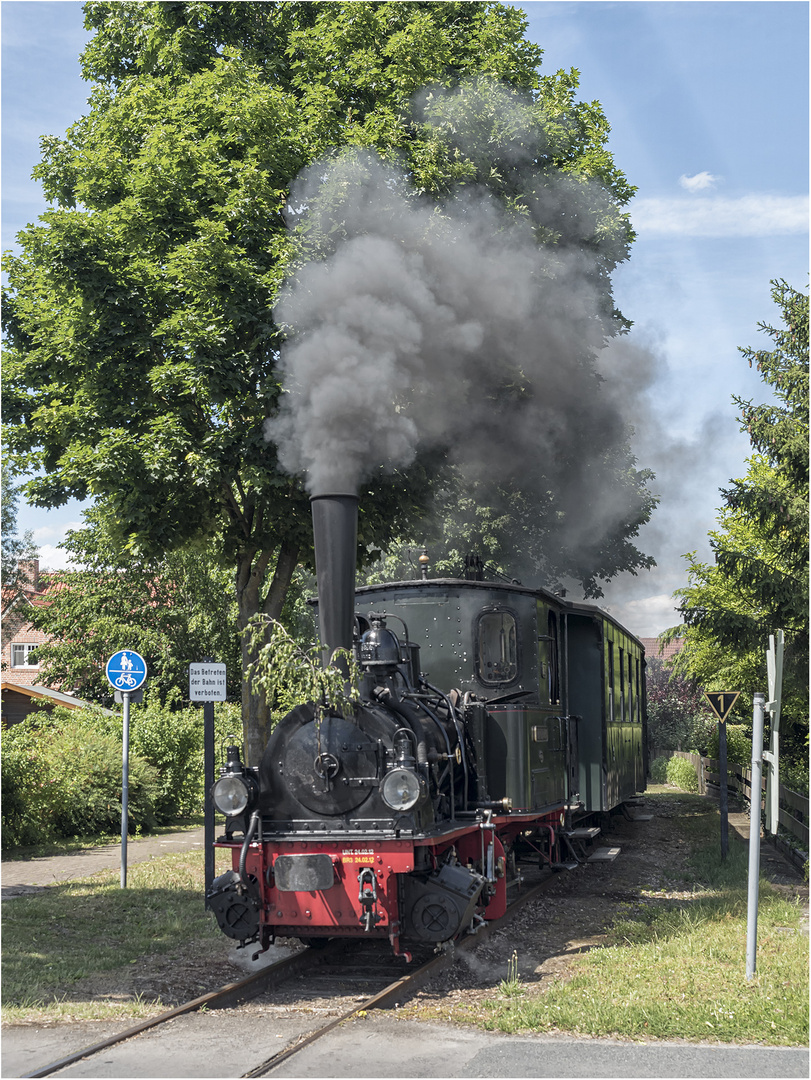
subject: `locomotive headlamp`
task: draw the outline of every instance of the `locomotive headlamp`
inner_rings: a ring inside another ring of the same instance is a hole
[[[230,745],[227,750],[227,762],[220,770],[220,776],[210,790],[211,798],[217,811],[229,817],[234,817],[243,813],[256,801],[258,789],[256,780],[245,767],[240,758],[239,747]]]
[[[411,769],[398,767],[389,771],[383,779],[380,790],[382,799],[392,810],[401,811],[406,811],[412,808],[419,800],[421,793],[421,787],[418,775]]]
[[[212,789],[212,799],[217,810],[227,816],[231,816],[242,813],[247,807],[251,796],[251,791],[248,783],[244,777],[237,775],[227,775],[217,780]]]

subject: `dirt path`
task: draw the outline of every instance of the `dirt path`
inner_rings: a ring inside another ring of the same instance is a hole
[[[4,860],[0,865],[0,882],[2,886],[2,899],[33,893],[58,883],[92,875],[101,871],[119,869],[121,864],[121,844],[82,849],[65,855],[36,857],[30,859]],[[127,864],[131,865],[184,850],[203,849],[204,829],[200,827],[184,831],[127,840]]]

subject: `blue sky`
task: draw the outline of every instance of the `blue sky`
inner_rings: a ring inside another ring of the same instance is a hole
[[[655,377],[646,391],[637,429],[638,464],[654,468],[662,504],[639,542],[660,564],[648,575],[616,581],[607,591],[605,604],[641,636],[652,636],[676,621],[670,594],[685,582],[683,553],[692,549],[709,558],[707,538],[728,479],[743,475],[750,443],[738,430],[731,395],[762,401],[765,388],[738,353],[738,346],[769,346],[756,324],[778,318],[769,294],[769,279],[782,277],[801,290],[808,283],[808,6],[804,0],[729,2],[621,0],[570,3],[540,0],[518,4],[529,16],[529,37],[544,48],[544,72],[578,68],[581,100],[600,100],[611,126],[610,146],[617,164],[639,191],[630,209],[638,235],[630,260],[614,276],[617,305],[635,324],[619,356],[607,355],[606,364],[637,358]],[[36,184],[30,178],[41,134],[60,134],[84,111],[88,88],[79,77],[78,57],[86,37],[80,3],[6,0],[2,4],[2,250],[13,247],[16,232],[45,209]],[[20,506],[19,527],[33,529],[45,565],[61,565],[56,545],[68,526],[79,522],[79,508],[74,504],[51,512]]]

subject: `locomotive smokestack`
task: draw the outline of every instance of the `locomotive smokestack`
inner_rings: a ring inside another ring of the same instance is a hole
[[[324,652],[324,664],[328,663],[331,653],[337,648],[352,649],[355,601],[358,495],[330,493],[315,495],[311,497],[317,582],[320,637]]]

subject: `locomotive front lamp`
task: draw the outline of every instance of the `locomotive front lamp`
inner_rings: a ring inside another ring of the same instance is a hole
[[[421,793],[421,786],[419,777],[413,770],[399,767],[389,771],[384,778],[380,787],[381,797],[388,807],[396,811],[406,811],[412,808],[419,800]]]
[[[227,816],[233,816],[241,813],[247,808],[251,795],[249,785],[243,777],[234,775],[229,775],[220,778],[214,785],[212,789],[212,799],[217,810]]]
[[[216,809],[229,818],[243,813],[256,799],[258,792],[256,780],[247,773],[240,759],[239,748],[231,745],[228,749],[228,760],[226,765],[221,768],[221,775],[211,788],[211,797]]]

